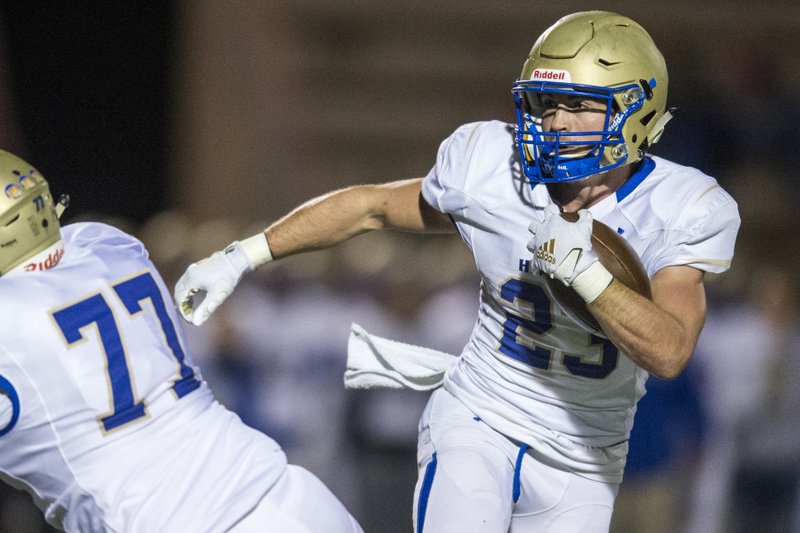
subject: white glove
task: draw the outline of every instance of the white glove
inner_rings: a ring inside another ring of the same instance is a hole
[[[262,233],[241,241],[235,241],[223,250],[215,252],[209,257],[189,266],[176,284],[174,294],[178,310],[186,320],[197,326],[205,322],[209,317],[233,291],[244,274],[271,260],[272,256],[265,235]],[[195,300],[196,296],[205,292],[205,296],[198,304]]]
[[[551,204],[545,208],[545,219],[541,222],[534,221],[528,228],[533,235],[526,248],[534,254],[533,263],[538,270],[572,288],[588,303],[594,301],[612,281],[613,277],[601,263],[592,248],[591,240],[593,220],[591,213],[584,209],[578,211],[579,219],[573,223],[561,218],[558,206]]]

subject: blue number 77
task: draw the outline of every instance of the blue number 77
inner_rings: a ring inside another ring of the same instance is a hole
[[[51,313],[68,344],[72,345],[84,339],[82,329],[92,324],[96,325],[101,346],[106,358],[108,377],[111,390],[113,409],[109,415],[100,417],[100,421],[105,431],[110,431],[146,415],[144,402],[134,400],[130,372],[121,334],[111,307],[102,293],[97,293],[65,308]],[[201,384],[195,377],[192,368],[185,363],[185,356],[173,323],[167,311],[163,296],[150,272],[146,272],[112,286],[116,295],[123,304],[132,318],[143,310],[141,303],[149,299],[157,316],[167,344],[179,367],[179,376],[173,383],[172,388],[179,399],[195,389]]]

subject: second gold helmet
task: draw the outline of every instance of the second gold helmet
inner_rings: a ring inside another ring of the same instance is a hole
[[[36,169],[20,158],[8,152],[0,150],[0,206],[0,275],[2,275],[60,240],[60,225],[55,203],[46,180]]]

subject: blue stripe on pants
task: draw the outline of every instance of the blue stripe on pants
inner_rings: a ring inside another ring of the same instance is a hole
[[[417,533],[422,533],[423,529],[428,501],[432,485],[436,470],[437,462],[437,457],[435,452],[434,452],[429,463],[428,463],[420,490],[419,498],[417,503],[418,507],[417,512]]]
[[[520,485],[520,475],[523,457],[524,457],[528,448],[528,445],[523,443],[520,447],[518,455],[516,461],[513,480],[513,500],[516,504],[519,498],[521,490]]]

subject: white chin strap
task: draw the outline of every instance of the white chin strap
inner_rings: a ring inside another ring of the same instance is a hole
[[[665,127],[668,122],[674,117],[673,109],[668,109],[658,120],[654,125],[652,132],[650,136],[650,145],[657,143],[663,133]]]

